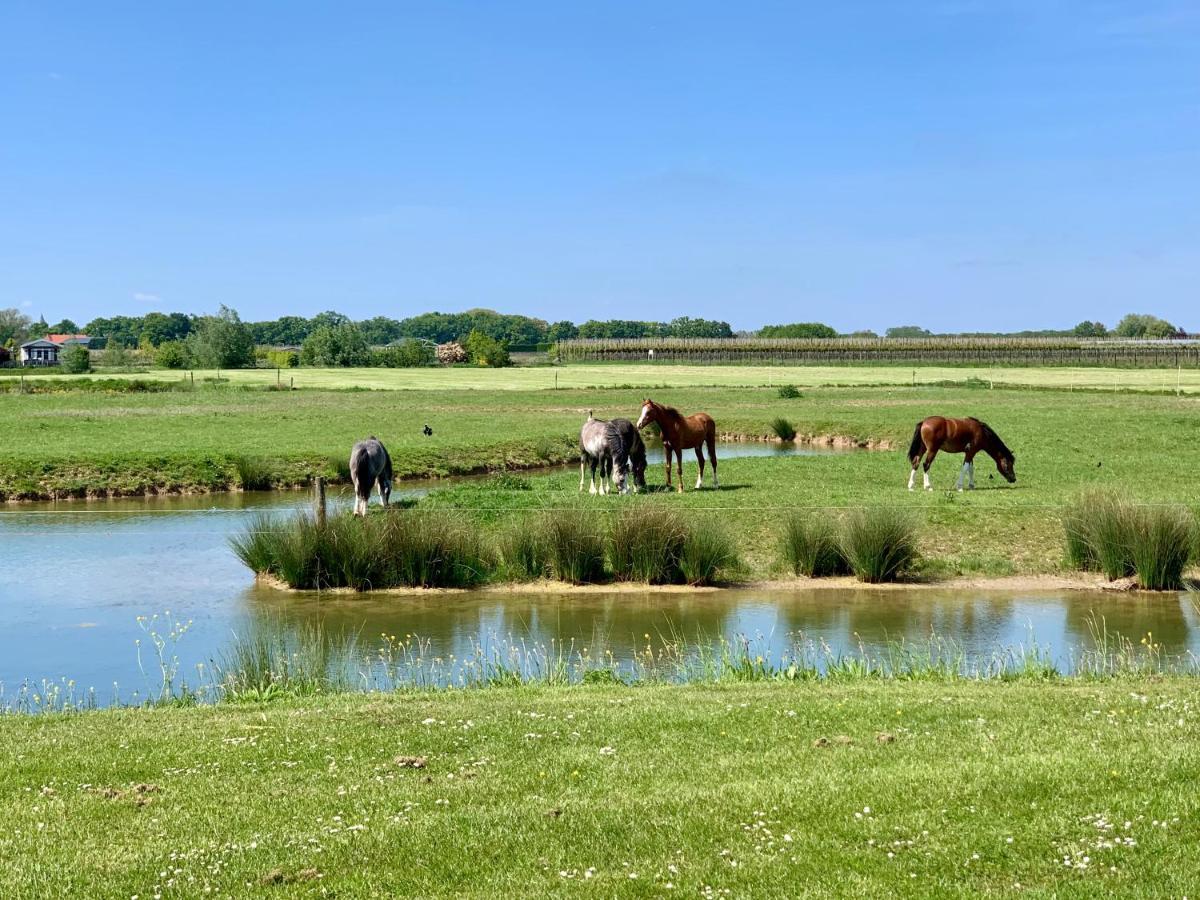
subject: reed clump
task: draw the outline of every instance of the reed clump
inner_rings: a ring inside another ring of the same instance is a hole
[[[825,518],[807,513],[793,513],[785,523],[781,551],[783,562],[793,574],[816,578],[847,574],[851,571],[842,551],[838,534],[834,523]]]
[[[911,569],[918,557],[917,542],[918,529],[915,519],[906,511],[889,507],[877,507],[857,510],[850,514],[844,522],[840,544],[842,552],[850,569],[859,580],[870,583],[876,583],[896,580]]]
[[[797,433],[796,429],[788,419],[781,417],[776,417],[770,424],[771,430],[781,441],[788,442],[794,441]]]
[[[486,580],[496,566],[474,532],[442,511],[421,512],[394,510],[360,519],[347,512],[329,516],[323,525],[307,514],[286,522],[257,520],[244,533],[231,539],[231,547],[243,562],[256,572],[274,575],[294,589],[351,588],[357,590],[394,587],[469,587]]]
[[[612,525],[609,535],[609,557],[613,573],[618,580],[656,584],[676,584],[684,581],[681,563],[685,547],[692,535],[679,515],[672,510],[640,506],[627,509],[618,515]]]
[[[1197,524],[1195,515],[1181,504],[1145,505],[1136,503],[1127,494],[1097,489],[1083,494],[1065,507],[1062,518],[1066,543],[1067,564],[1078,569],[1101,572],[1110,580],[1135,576],[1140,587],[1147,590],[1178,590],[1185,584],[1183,575],[1197,548]]]
[[[584,510],[556,510],[544,514],[537,527],[544,539],[547,552],[548,570],[553,577],[573,584],[596,583],[606,579],[605,568],[606,530],[603,521],[596,515]]]

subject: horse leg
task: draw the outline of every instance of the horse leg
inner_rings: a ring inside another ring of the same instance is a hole
[[[389,507],[391,485],[390,481],[381,478],[379,482],[379,490],[382,504],[385,509]]]
[[[702,488],[705,460],[702,452],[702,448],[699,444],[695,449],[696,456],[698,461],[698,468],[699,468],[697,481],[695,487],[698,489]]]
[[[596,474],[598,459],[596,458],[589,458],[591,481],[589,491],[589,495],[596,495],[598,491],[596,483]]]
[[[933,447],[926,456],[923,467],[923,484],[924,490],[933,491],[930,481],[929,470],[938,452],[938,447]]]
[[[967,472],[968,479],[967,490],[975,490],[974,467],[974,461],[975,452],[968,450],[964,464]]]
[[[715,429],[706,436],[707,449],[709,460],[711,464],[715,488],[719,488],[719,481],[717,473],[717,460],[715,452]]]
[[[684,492],[683,484],[684,482],[683,478],[682,461],[683,456],[682,452],[682,448],[676,448],[676,455],[678,470],[678,475],[677,492],[682,493]]]
[[[908,490],[912,490],[913,482],[917,480],[917,469],[920,465],[920,457],[925,456],[925,449],[923,445],[919,453],[911,459],[912,467],[912,472],[908,473]],[[924,484],[929,485],[929,479],[927,477]]]
[[[666,469],[666,486],[669,491],[672,486],[672,455],[673,451],[671,445],[664,443],[664,453]]]
[[[587,458],[586,453],[581,453],[580,462],[580,476],[579,491],[582,492],[584,488],[585,478],[585,469]]]
[[[606,495],[610,492],[609,487],[611,479],[610,460],[606,457],[602,457],[600,463],[600,494]]]

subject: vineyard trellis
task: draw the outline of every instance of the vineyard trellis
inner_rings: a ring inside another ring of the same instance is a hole
[[[635,361],[662,363],[730,363],[783,365],[790,364],[988,364],[1018,366],[1076,366],[1158,368],[1200,368],[1200,340],[1166,340],[1162,341],[1060,338],[928,338],[828,338],[747,338],[707,339],[703,338],[575,339],[557,343],[558,358],[570,362]]]

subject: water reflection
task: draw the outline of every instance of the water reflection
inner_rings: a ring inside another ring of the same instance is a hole
[[[967,655],[981,656],[1036,640],[1064,670],[1100,627],[1137,645],[1146,637],[1171,659],[1200,653],[1200,617],[1188,595],[1052,593],[955,590],[874,591],[868,590],[584,593],[545,595],[494,593],[370,597],[323,594],[288,595],[257,587],[225,542],[259,510],[300,508],[308,502],[302,493],[169,498],[86,504],[38,504],[0,511],[0,554],[7,576],[0,581],[0,681],[9,693],[25,679],[66,678],[98,689],[102,702],[117,692],[123,697],[154,687],[158,676],[152,660],[137,657],[138,617],[171,610],[171,619],[193,623],[187,634],[166,652],[179,656],[180,672],[194,679],[194,665],[218,658],[234,637],[265,626],[297,630],[320,623],[326,634],[356,634],[360,653],[374,655],[384,634],[421,636],[428,656],[463,660],[481,646],[585,647],[627,664],[647,644],[682,643],[691,649],[748,636],[765,652],[780,655],[799,637],[827,644],[832,653],[879,652],[896,640],[918,645],[934,634],[953,640]],[[334,492],[334,502],[348,502],[343,492]]]

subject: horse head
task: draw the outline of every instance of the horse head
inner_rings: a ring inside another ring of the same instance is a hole
[[[643,401],[642,411],[635,427],[639,430],[645,427],[654,417],[654,412],[657,408],[657,404],[648,398]]]
[[[996,460],[997,468],[1001,475],[1010,483],[1015,483],[1016,479],[1015,468],[1015,455],[1010,453],[998,456]]]

